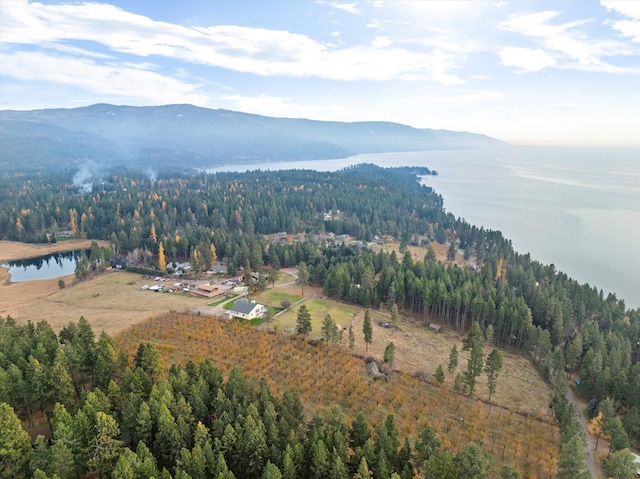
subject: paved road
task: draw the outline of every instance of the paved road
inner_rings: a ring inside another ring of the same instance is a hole
[[[602,476],[598,473],[599,469],[596,464],[595,450],[595,446],[589,433],[583,411],[573,390],[570,386],[567,396],[567,398],[570,402],[574,404],[578,413],[578,418],[587,438],[587,446],[585,447],[585,451],[588,455],[588,467],[592,477],[595,479],[600,479]]]

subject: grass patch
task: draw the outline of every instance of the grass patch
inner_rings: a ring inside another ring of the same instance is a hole
[[[243,324],[248,324],[252,326],[259,326],[263,322],[262,318],[254,318],[250,320],[246,320],[241,318],[238,318],[234,317],[233,319]]]
[[[348,305],[331,300],[311,299],[303,303],[307,308],[311,316],[312,328],[312,336],[319,335],[322,323],[325,317],[329,314],[334,320],[338,324],[344,327],[350,324],[354,316],[360,308]],[[282,315],[275,320],[275,324],[282,329],[286,329],[295,328],[296,324],[297,314],[300,304]]]
[[[235,301],[229,301],[224,304],[223,304],[222,308],[225,310],[230,310],[233,306],[235,303]]]
[[[288,293],[284,291],[275,290],[271,289],[264,292],[255,298],[260,303],[269,305],[273,307],[277,306],[281,306],[283,301],[289,301],[292,305],[303,298],[302,296]]]
[[[228,301],[232,300],[240,295],[238,294],[233,294],[232,296],[226,297],[211,303],[208,303],[208,306],[212,307],[217,306]]]

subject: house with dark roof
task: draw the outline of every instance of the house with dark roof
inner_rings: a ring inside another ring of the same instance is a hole
[[[241,299],[236,301],[232,307],[228,311],[229,316],[249,320],[259,317],[263,314],[265,310],[265,306],[260,304],[253,301],[249,301],[245,299]]]

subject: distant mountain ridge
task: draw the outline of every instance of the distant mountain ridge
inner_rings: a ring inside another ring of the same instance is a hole
[[[444,130],[419,129],[392,122],[357,122],[353,123],[270,117],[227,110],[201,108],[191,105],[173,105],[142,107],[96,104],[91,106],[69,109],[49,109],[25,111],[0,110],[0,142],[2,146],[2,163],[25,161],[40,163],[93,160],[109,165],[136,166],[210,166],[242,162],[331,159],[366,153],[484,147],[502,142],[484,135]]]

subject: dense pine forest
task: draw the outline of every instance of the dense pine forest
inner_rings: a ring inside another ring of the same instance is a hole
[[[169,261],[189,261],[196,276],[217,260],[224,260],[230,274],[246,265],[258,272],[305,264],[311,282],[322,286],[326,295],[370,308],[396,308],[421,321],[433,321],[464,334],[476,323],[482,331],[492,330],[495,345],[529,356],[543,376],[557,387],[553,406],[563,431],[559,477],[579,477],[563,474],[562,450],[575,452],[579,434],[564,407],[565,381],[579,377],[578,393],[589,402],[592,417],[603,414],[614,452],[640,441],[640,310],[626,310],[624,302],[591,286],[579,284],[563,273],[515,251],[501,233],[472,226],[443,209],[441,196],[419,182],[419,175],[435,174],[425,168],[383,168],[361,164],[334,173],[303,170],[161,176],[151,178],[133,171],[114,172],[90,183],[74,184],[70,175],[8,172],[0,179],[0,238],[28,242],[54,242],[64,235],[111,241],[110,251],[95,250],[87,260],[87,270],[97,269],[105,255],[127,256],[141,268],[161,272]],[[46,324],[18,326],[8,319],[3,321],[0,375],[3,426],[0,430],[21,429],[9,405],[28,421],[33,409],[40,409],[51,422],[54,443],[37,442],[28,455],[29,442],[16,432],[16,472],[37,477],[80,477],[89,470],[114,477],[260,477],[348,477],[412,477],[415,471],[428,477],[485,477],[463,474],[464,454],[485,457],[473,443],[454,456],[429,442],[428,431],[413,445],[400,441],[392,416],[376,426],[373,436],[364,418],[354,418],[350,427],[338,408],[308,423],[294,392],[277,398],[265,385],[252,384],[237,370],[225,378],[208,362],[173,369],[163,378],[152,345],[142,345],[135,358],[116,357],[114,346],[105,334],[96,341],[85,321],[55,334]],[[433,243],[450,244],[451,260],[459,253],[475,265],[474,269],[436,261],[430,250],[424,258],[413,258],[406,247]],[[389,239],[400,242],[399,252],[370,248],[368,244]],[[437,457],[439,474],[430,475],[426,466]],[[351,243],[332,240],[338,235],[350,235]],[[140,418],[143,403],[152,421]],[[63,457],[54,467],[49,460]]]

